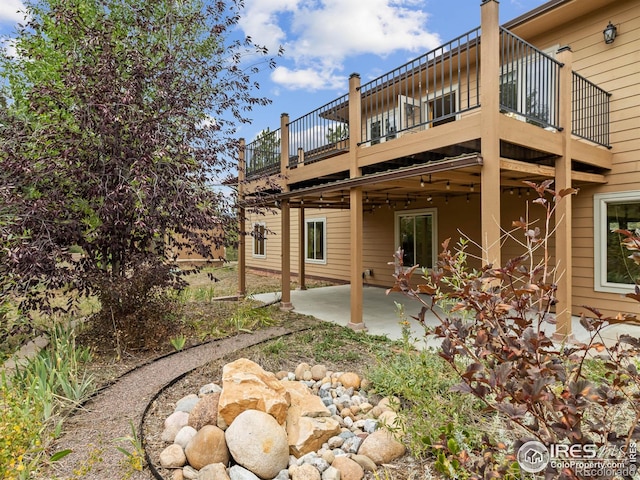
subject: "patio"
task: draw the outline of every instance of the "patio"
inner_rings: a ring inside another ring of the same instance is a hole
[[[394,302],[404,305],[407,318],[411,324],[412,336],[416,345],[421,348],[439,346],[439,341],[432,337],[425,338],[422,326],[410,316],[416,315],[420,308],[420,304],[394,292],[387,295],[384,288],[369,286],[363,286],[363,319],[369,334],[386,336],[394,340],[402,338],[402,331],[396,306]],[[333,322],[346,327],[350,319],[350,285],[333,286],[291,291],[291,301],[294,307],[294,311],[301,314],[310,315],[321,320]],[[603,335],[605,342],[614,342],[619,334],[624,333],[640,337],[640,325],[612,325],[605,329]],[[572,321],[572,330],[576,340],[583,341],[588,338],[586,330],[579,324],[579,317],[573,316]],[[269,293],[253,295],[253,298],[266,304],[280,301],[280,292]],[[438,324],[438,319],[430,312],[426,319],[427,325],[434,326]]]

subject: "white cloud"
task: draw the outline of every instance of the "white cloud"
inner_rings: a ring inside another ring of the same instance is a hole
[[[0,22],[15,23],[19,22],[24,20],[24,16],[25,6],[21,0],[3,0],[0,3]]]
[[[344,89],[346,82],[346,77],[335,75],[332,69],[320,70],[310,68],[296,69],[290,69],[284,66],[280,66],[275,68],[271,75],[271,80],[275,83],[289,89],[303,89],[311,91],[327,88],[334,89]]]
[[[295,0],[248,0],[240,25],[246,34],[251,36],[256,43],[266,45],[272,51],[282,45],[286,48],[283,61],[287,66],[281,66],[272,73],[272,80],[286,88],[294,89],[304,87],[308,89],[335,88],[344,88],[345,77],[340,74],[346,59],[365,54],[371,54],[384,57],[399,51],[422,53],[440,45],[440,37],[427,30],[428,14],[419,8],[420,3],[415,0]]]

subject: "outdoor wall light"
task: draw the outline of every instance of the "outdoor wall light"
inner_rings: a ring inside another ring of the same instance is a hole
[[[605,44],[609,44],[613,43],[617,35],[617,27],[614,25],[609,21],[608,25],[607,26],[604,30],[603,32]]]

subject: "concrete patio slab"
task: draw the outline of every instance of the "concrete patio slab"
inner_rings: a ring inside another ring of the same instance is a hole
[[[392,340],[402,339],[402,329],[396,303],[404,306],[406,317],[410,324],[414,343],[420,347],[437,347],[440,343],[432,337],[425,338],[423,327],[411,317],[419,312],[420,304],[396,292],[387,295],[385,288],[366,286],[363,289],[363,319],[369,334],[386,336]],[[350,285],[333,286],[291,291],[291,300],[295,312],[338,324],[346,327],[350,320]],[[628,334],[640,337],[640,325],[611,325],[603,330],[603,338],[607,344],[614,343],[620,334]],[[573,317],[572,328],[574,338],[578,341],[585,341],[588,337],[587,331],[580,325],[579,317]],[[281,296],[280,292],[252,295],[253,298],[266,304],[278,302]],[[424,322],[429,326],[436,326],[440,321],[430,312]]]

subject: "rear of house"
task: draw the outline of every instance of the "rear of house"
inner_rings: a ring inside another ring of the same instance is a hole
[[[640,273],[620,245],[620,238],[612,229],[640,229],[640,175],[637,168],[640,152],[640,82],[636,66],[640,49],[640,3],[633,0],[554,0],[500,27],[497,20],[498,3],[490,0],[479,6],[480,27],[364,85],[355,74],[349,81],[349,93],[293,121],[284,114],[278,128],[248,144],[241,162],[240,194],[247,213],[244,227],[251,232],[244,243],[243,267],[282,272],[284,291],[291,275],[304,282],[305,275],[352,283],[352,325],[361,326],[362,284],[389,286],[393,283],[392,254],[399,246],[405,250],[405,265],[433,266],[443,240],[468,237],[477,244],[469,247],[476,264],[502,262],[522,253],[522,233],[506,241],[504,233],[512,230],[512,222],[527,213],[535,219],[543,210],[530,202],[536,195],[522,182],[553,179],[557,190],[574,186],[580,192],[563,202],[554,219],[553,257],[557,272],[560,330],[570,331],[569,315],[581,313],[583,305],[593,305],[606,312],[637,312],[637,304],[623,296],[631,291]],[[278,214],[259,216],[247,212],[265,200]],[[610,23],[618,36],[607,44],[602,32]],[[279,190],[266,181],[277,178]]]

